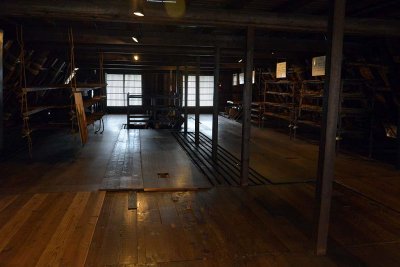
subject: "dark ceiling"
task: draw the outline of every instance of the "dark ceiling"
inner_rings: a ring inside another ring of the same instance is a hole
[[[260,65],[269,60],[274,62],[278,58],[325,53],[326,45],[325,36],[329,6],[329,0],[306,1],[302,0],[205,0],[177,0],[177,4],[169,4],[149,2],[144,3],[144,18],[132,15],[132,0],[98,1],[69,1],[65,0],[11,1],[3,0],[0,9],[0,28],[5,29],[5,39],[15,39],[17,25],[22,25],[25,44],[32,49],[48,51],[59,56],[69,54],[68,29],[73,28],[77,65],[86,68],[98,68],[99,53],[104,53],[105,69],[119,69],[123,70],[142,69],[170,69],[178,65],[194,65],[198,55],[203,68],[212,68],[214,50],[217,45],[222,49],[222,68],[229,69],[240,68],[239,59],[243,57],[245,45],[246,26],[256,26],[255,64]],[[346,49],[358,49],[367,42],[379,38],[390,38],[400,36],[400,0],[354,0],[347,3]],[[132,58],[133,54],[139,54],[140,60],[135,62]],[[181,16],[173,17],[177,10],[183,12]],[[133,41],[132,36],[139,38],[139,44]]]

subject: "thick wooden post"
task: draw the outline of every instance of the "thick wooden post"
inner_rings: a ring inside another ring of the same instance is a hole
[[[169,72],[169,88],[168,95],[170,96],[173,92],[172,93],[173,89],[173,72],[172,67]],[[169,106],[173,105],[171,103],[171,99],[172,98],[168,97],[168,106]]]
[[[396,168],[400,170],[400,102],[397,108],[398,108],[397,129],[397,159]]]
[[[219,87],[220,65],[220,49],[217,45],[215,53],[215,59],[214,80],[214,87],[213,106],[213,110],[212,143],[212,158],[214,162],[217,162],[218,144],[218,125],[219,103]]]
[[[251,113],[252,89],[252,77],[254,54],[254,27],[248,27],[247,34],[247,41],[246,64],[243,95],[242,107],[243,105],[242,126],[242,133],[241,156],[241,180],[240,182],[242,186],[247,186],[248,184],[249,169],[250,149],[251,118]]]
[[[196,77],[196,91],[195,110],[195,142],[196,146],[198,146],[200,142],[200,137],[199,135],[200,131],[199,126],[200,128],[200,60],[198,56],[197,58]]]
[[[316,215],[317,220],[316,239],[316,255],[325,255],[327,250],[328,233],[329,227],[332,190],[332,185],[334,178],[336,136],[340,98],[341,75],[342,61],[343,41],[345,18],[345,10],[346,0],[334,0],[331,7],[329,20],[328,35],[329,46],[327,55],[326,68],[326,78],[324,92],[323,113],[320,145],[318,167],[316,191]]]
[[[3,98],[3,39],[4,33],[3,35],[3,30],[0,29],[0,156],[2,155],[4,148],[4,115],[3,111],[4,107]]]
[[[179,67],[177,64],[176,68],[175,79],[175,87],[174,102],[174,107],[177,108],[178,108],[180,104],[179,105],[180,101],[179,98],[175,98],[178,96],[180,97],[180,93],[179,78]]]
[[[188,68],[186,63],[185,68],[185,83],[184,87],[185,95],[185,100],[184,121],[185,119],[184,128],[184,133],[187,134],[188,124],[188,79],[189,77],[188,72]]]
[[[175,74],[175,93],[178,93],[179,91],[178,76],[179,71],[179,67],[177,64]]]

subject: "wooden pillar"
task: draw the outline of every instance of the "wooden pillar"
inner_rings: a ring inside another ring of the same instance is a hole
[[[180,110],[179,114],[181,114],[178,116],[181,116],[183,112],[182,110],[183,106],[183,75],[182,71],[179,66],[179,73],[178,78],[179,78],[178,82],[179,94],[179,106]]]
[[[220,60],[220,49],[217,45],[215,53],[215,59],[214,80],[214,86],[213,107],[213,113],[212,134],[212,158],[214,162],[217,162],[218,144],[218,125],[219,103],[219,92]]]
[[[179,92],[178,76],[179,71],[179,67],[177,64],[175,74],[175,91],[176,93]]]
[[[200,124],[200,60],[198,56],[197,58],[196,77],[196,91],[195,110],[195,142],[196,146],[198,146],[200,142],[200,128],[199,130]]]
[[[173,69],[171,68],[169,72],[169,83],[168,96],[171,96],[173,89],[174,85],[173,87]],[[171,98],[169,97],[166,99],[168,100],[168,104],[166,105],[170,106],[172,105],[171,100]]]
[[[185,119],[184,128],[184,133],[187,134],[188,124],[188,75],[188,68],[186,63],[185,68],[185,83],[184,88],[185,100],[184,121]]]
[[[398,108],[397,128],[397,159],[396,168],[400,170],[400,102],[397,108]]]
[[[179,79],[179,67],[177,64],[176,68],[175,79],[175,89],[174,100],[174,104],[175,108],[179,107],[179,98],[177,98],[175,97],[180,96],[180,92]]]
[[[243,95],[243,99],[242,103],[243,107],[242,124],[242,133],[241,156],[241,180],[240,182],[243,187],[248,185],[249,170],[250,148],[251,119],[251,113],[252,89],[252,75],[254,55],[254,27],[248,27],[247,32],[247,41],[246,64]]]
[[[4,107],[3,100],[3,39],[4,33],[3,35],[3,30],[0,29],[0,156],[2,155],[4,148],[4,115],[3,111]]]
[[[342,61],[343,41],[345,18],[345,12],[346,0],[333,0],[331,5],[328,28],[328,49],[326,65],[326,78],[324,91],[323,112],[319,153],[316,193],[316,217],[317,221],[316,234],[316,255],[325,255],[327,250],[328,233],[329,227],[332,190],[332,185],[334,178],[336,136],[340,98],[341,75]]]

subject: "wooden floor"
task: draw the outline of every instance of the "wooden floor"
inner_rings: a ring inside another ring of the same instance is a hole
[[[247,189],[223,187],[203,191],[169,192],[142,192],[137,195],[137,210],[128,210],[128,192],[80,192],[3,195],[0,202],[0,266],[279,266],[397,266],[400,261],[400,214],[376,205],[359,196],[349,193],[342,189],[336,189],[333,206],[330,247],[328,257],[318,257],[313,254],[312,225],[313,186],[296,184],[253,187]]]
[[[290,139],[288,135],[269,129],[262,129],[253,127],[251,134],[251,151],[250,164],[252,168],[270,180],[277,184],[300,182],[314,181],[316,177],[317,162],[318,156],[318,146],[299,139]],[[400,212],[400,171],[395,169],[394,166],[353,155],[349,153],[339,153],[336,159],[336,169],[335,182],[340,184],[371,199]],[[219,123],[219,144],[232,153],[237,157],[240,157],[241,124],[220,116]],[[203,133],[211,137],[212,119],[211,115],[202,115],[200,128]],[[191,131],[194,128],[193,117],[190,121]]]
[[[334,187],[328,256],[318,257],[313,254],[313,223],[314,183],[303,183],[316,166],[311,163],[317,148],[299,140],[289,141],[284,135],[268,130],[253,129],[253,147],[260,146],[260,140],[271,146],[268,150],[259,149],[259,155],[272,153],[279,158],[271,168],[269,175],[280,174],[273,185],[254,186],[248,188],[232,187],[200,188],[207,183],[180,147],[162,131],[132,131],[120,130],[124,117],[110,116],[106,119],[106,132],[102,135],[91,134],[88,144],[81,150],[78,140],[71,140],[67,143],[57,135],[51,145],[42,144],[37,149],[33,161],[21,155],[0,164],[0,266],[155,266],[159,267],[204,266],[400,266],[400,225],[398,173],[389,166],[348,156],[339,156],[337,182]],[[227,132],[233,134],[240,125],[220,119],[220,143],[234,154],[237,145]],[[293,166],[295,170],[305,169],[297,178],[290,178],[293,170],[280,171],[292,161],[303,162]],[[202,132],[210,135],[209,118],[202,119]],[[155,175],[161,172],[169,172],[171,179],[163,180]],[[131,189],[139,189],[132,209]],[[166,192],[145,192],[146,188],[159,189]],[[161,153],[160,158],[150,163],[157,151]],[[258,168],[257,161],[252,161],[253,167]]]
[[[0,200],[0,266],[84,266],[105,196],[105,192],[84,192],[70,193],[46,193],[13,195],[3,196]]]

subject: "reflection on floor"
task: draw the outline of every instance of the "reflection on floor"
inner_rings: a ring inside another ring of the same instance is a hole
[[[106,130],[103,135],[91,134],[88,144],[80,150],[79,140],[55,137],[54,142],[35,146],[34,160],[28,160],[24,154],[0,164],[0,266],[161,266],[166,267],[195,266],[398,266],[400,259],[400,227],[398,174],[389,166],[352,157],[340,155],[332,208],[332,218],[328,255],[320,258],[314,255],[312,234],[314,185],[309,183],[252,186],[248,188],[234,187],[212,187],[171,135],[163,131],[143,130],[120,130],[125,116],[106,116]],[[304,181],[313,177],[317,147],[299,140],[289,140],[287,136],[266,129],[254,129],[252,133],[253,168],[266,173],[277,181]],[[240,124],[220,118],[220,144],[237,157],[240,150]],[[140,189],[137,194],[137,209],[129,210],[129,191],[133,189]],[[210,136],[210,116],[202,117],[201,132]]]

